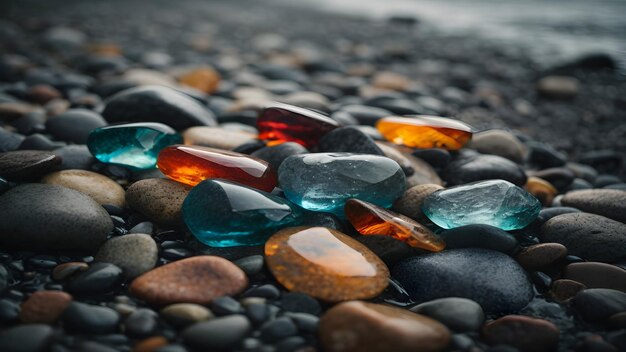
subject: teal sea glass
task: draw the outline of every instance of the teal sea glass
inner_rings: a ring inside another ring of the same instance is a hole
[[[449,188],[434,192],[425,199],[422,208],[425,215],[434,223],[442,228],[449,229],[471,224],[481,224],[490,225],[505,230],[514,230],[523,228],[535,220],[541,209],[541,204],[536,198],[523,189],[505,180],[487,180]]]
[[[95,158],[104,163],[115,164],[137,169],[149,169],[155,167],[159,152],[164,148],[170,145],[183,143],[182,137],[174,130],[166,125],[158,123],[131,123],[103,127],[93,130],[88,137],[87,145],[90,151]]]
[[[257,245],[264,243],[267,238],[280,229],[300,225],[303,211],[283,198],[237,183],[220,179],[209,179],[203,181],[193,188],[185,199],[182,206],[184,222],[192,233],[200,242],[213,247],[229,247],[234,246]]]
[[[344,219],[344,204],[349,199],[354,198],[372,203],[387,208],[391,206],[394,200],[400,197],[406,189],[406,183],[405,174],[397,162],[385,157],[375,155],[346,153],[313,153],[309,154],[294,155],[287,158],[279,167],[279,185],[283,190],[287,199],[308,210],[315,211],[330,212]]]

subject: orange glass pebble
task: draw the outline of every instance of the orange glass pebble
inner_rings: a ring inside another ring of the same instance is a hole
[[[390,236],[406,243],[413,247],[424,249],[429,251],[436,252],[443,250],[446,245],[442,239],[427,228],[413,220],[405,216],[390,211],[370,203],[355,199],[351,199],[346,202],[345,209],[346,217],[359,233],[363,235],[383,235]]]
[[[202,67],[193,70],[180,77],[179,80],[181,84],[194,88],[203,92],[209,94],[213,93],[218,88],[221,78],[218,72],[212,68],[208,67]]]
[[[409,117],[386,117],[378,121],[376,126],[378,130],[384,138],[394,143],[407,146],[413,148],[443,148],[449,150],[457,150],[463,147],[472,137],[472,130],[471,126],[459,121],[447,118],[421,115]]]
[[[268,192],[272,191],[277,183],[276,173],[270,168],[268,163],[263,160],[234,152],[206,147],[194,146],[174,145],[164,149],[158,154],[157,167],[167,176],[176,181],[193,186],[206,179],[219,178],[233,181]]]
[[[265,254],[268,267],[278,282],[291,291],[301,292],[328,302],[336,302],[349,300],[374,298],[388,286],[389,271],[385,264],[363,244],[340,232],[332,229],[321,227],[294,227],[281,230],[273,235],[265,244]]]

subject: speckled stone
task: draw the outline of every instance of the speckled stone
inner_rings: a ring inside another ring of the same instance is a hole
[[[422,206],[425,198],[436,191],[443,189],[442,186],[435,184],[420,184],[412,187],[406,190],[402,196],[394,202],[393,209],[400,213],[418,221],[422,221],[427,219],[422,210]]]
[[[11,151],[0,153],[0,176],[10,181],[20,181],[31,180],[43,175],[53,170],[61,164],[61,159],[53,153],[45,151],[22,150]]]
[[[566,247],[558,243],[541,243],[524,248],[521,252],[517,254],[515,258],[522,267],[529,271],[535,271],[546,267],[564,258],[568,252]]]
[[[582,190],[569,192],[565,194],[561,200],[562,205],[579,209],[583,211],[604,216],[621,222],[626,223],[626,191],[609,189],[591,189],[589,190]]]
[[[158,258],[158,249],[157,245],[150,235],[138,234],[130,234],[112,238],[103,244],[98,251],[95,257],[95,262],[103,262],[115,264],[123,270],[125,278],[130,279],[134,278],[154,268]]]
[[[47,175],[40,181],[43,183],[60,185],[83,193],[91,197],[97,202],[102,205],[109,204],[122,208],[126,205],[125,196],[125,191],[119,184],[107,177],[94,172],[83,170],[61,170],[63,171],[54,172]]]
[[[141,180],[134,183],[126,190],[126,200],[129,207],[141,213],[154,222],[167,226],[179,226],[183,224],[182,215],[182,205],[184,200],[192,187],[167,179],[159,179],[158,178]]]
[[[582,262],[580,263],[573,263],[566,266],[562,274],[563,278],[579,282],[583,284],[588,288],[603,288],[619,290],[626,293],[626,270],[617,266],[604,263],[592,262]]]

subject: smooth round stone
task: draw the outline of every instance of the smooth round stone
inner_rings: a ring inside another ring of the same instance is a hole
[[[626,270],[617,266],[603,263],[593,262],[583,262],[581,263],[573,263],[566,266],[562,275],[563,278],[579,282],[583,284],[588,288],[602,288],[615,289],[626,293]]]
[[[409,246],[407,243],[385,235],[369,235],[367,236],[360,236],[356,237],[356,240],[363,244],[375,254],[389,267],[391,267],[400,261],[412,256],[419,254],[422,250]]]
[[[59,147],[64,143],[54,142],[47,137],[41,134],[35,133],[25,138],[19,146],[18,150],[52,150]]]
[[[56,169],[63,170],[77,169],[84,170],[90,170],[92,165],[96,160],[89,151],[88,147],[85,145],[68,145],[63,147],[55,149],[52,152],[56,155],[62,159],[61,165]]]
[[[148,85],[128,89],[120,92],[107,100],[102,115],[108,122],[122,122],[126,121],[139,122],[156,122],[165,124],[177,130],[181,130],[194,126],[215,126],[216,122],[213,114],[194,99],[187,95],[173,89],[163,86]]]
[[[61,170],[63,171],[54,172],[47,175],[41,180],[41,183],[50,184],[54,184],[76,190],[89,196],[102,205],[108,204],[123,208],[125,207],[125,191],[119,184],[107,177],[94,172],[83,170]]]
[[[296,292],[288,292],[282,294],[280,301],[280,306],[283,310],[287,312],[304,313],[315,315],[319,315],[322,311],[322,307],[318,300],[304,293]]]
[[[579,81],[573,77],[552,75],[541,78],[537,83],[536,88],[538,93],[544,97],[558,99],[572,99],[578,94],[579,88]]]
[[[569,207],[553,207],[551,208],[545,208],[541,210],[535,222],[539,225],[543,224],[550,219],[559,215],[571,213],[578,213],[581,211],[577,209]]]
[[[547,206],[551,206],[555,197],[557,196],[558,190],[548,182],[540,178],[533,176],[528,177],[528,178],[524,188],[526,190],[541,202],[542,205]]]
[[[563,259],[567,256],[568,252],[567,248],[561,244],[557,243],[542,243],[534,245],[525,248],[519,253],[515,257],[519,264],[528,271],[535,271],[549,266]]]
[[[439,233],[439,235],[447,245],[447,249],[460,248],[482,248],[489,249],[509,254],[513,253],[518,246],[518,242],[514,236],[494,226],[479,224],[471,224],[447,230]]]
[[[556,300],[560,302],[565,302],[576,296],[577,293],[587,288],[585,285],[576,281],[565,279],[558,279],[560,280],[555,280],[552,284],[550,291],[551,296]]]
[[[523,169],[517,164],[509,160],[499,156],[477,154],[479,155],[467,155],[461,156],[452,161],[444,170],[441,177],[451,185],[459,185],[479,181],[493,179],[502,179],[510,182],[518,186],[523,186],[526,182],[527,178]]]
[[[5,329],[0,332],[0,345],[4,352],[41,352],[48,351],[50,346],[54,340],[54,332],[52,327],[42,324],[29,324],[27,325],[20,325]]]
[[[519,352],[548,352],[556,350],[559,343],[560,332],[558,327],[546,320],[519,315],[509,315],[498,319],[488,324],[483,328],[482,333],[485,340],[491,345],[506,345],[515,347]]]
[[[118,314],[115,310],[105,307],[77,302],[72,302],[64,313],[62,319],[65,329],[74,332],[92,334],[107,334],[114,333],[117,329],[120,318]]]
[[[260,326],[259,330],[260,334],[260,339],[266,342],[271,343],[275,343],[286,338],[296,335],[298,333],[298,329],[294,322],[288,317],[283,316],[267,322]]]
[[[56,185],[36,184],[25,184],[12,188],[0,197],[0,226],[0,242],[6,245],[29,249],[58,250],[77,250],[94,251],[105,241],[108,235],[113,229],[113,224],[109,215],[103,208],[90,197],[80,192]]]
[[[382,352],[391,350],[401,352],[429,352],[446,350],[452,336],[444,325],[428,317],[410,312],[401,308],[358,301],[340,303],[328,310],[320,320],[319,327],[319,338],[325,351],[334,352]]]
[[[575,179],[574,173],[570,170],[564,167],[558,167],[554,168],[550,168],[531,173],[534,176],[540,178],[550,183],[554,187],[558,190],[563,191],[569,188],[572,184]]]
[[[214,317],[212,312],[202,305],[190,303],[178,303],[167,306],[160,311],[160,316],[177,327],[182,327],[212,319]]]
[[[537,142],[531,141],[526,143],[529,150],[528,158],[528,162],[532,164],[536,165],[542,168],[550,168],[563,166],[567,161],[567,156],[548,145]]]
[[[272,146],[267,146],[259,149],[250,154],[251,156],[267,161],[272,169],[278,170],[283,161],[287,158],[292,155],[303,154],[310,153],[306,148],[299,144],[294,142],[286,142],[284,143]]]
[[[249,320],[243,315],[233,315],[229,316],[216,318],[209,321],[199,323],[192,325],[183,331],[181,336],[185,344],[195,350],[208,351],[236,350],[243,340],[252,331],[252,326]]]
[[[158,123],[131,123],[104,127],[93,130],[90,134],[87,143],[90,152],[101,162],[125,166],[138,169],[146,169],[153,168],[156,164],[158,155],[161,150],[169,145],[182,143],[182,138],[173,129],[166,125]]]
[[[404,145],[413,148],[443,148],[449,150],[457,150],[463,147],[472,137],[472,127],[459,121],[447,118],[421,115],[411,117],[386,117],[381,119],[376,123],[376,127],[385,139],[396,144]]]
[[[90,133],[94,129],[106,126],[107,123],[102,116],[95,112],[84,109],[70,109],[63,113],[49,118],[46,122],[46,130],[57,139],[78,144],[85,144]]]
[[[626,224],[598,215],[586,213],[569,213],[556,216],[552,218],[542,225],[540,232],[540,238],[542,242],[554,242],[559,243],[567,247],[569,254],[577,256],[587,260],[605,262],[614,262],[626,257]]]
[[[98,251],[94,259],[97,262],[102,262],[111,263],[121,268],[126,279],[132,279],[154,268],[158,259],[158,249],[157,245],[150,235],[136,233],[112,238],[103,244]]]
[[[53,170],[61,164],[61,159],[53,153],[44,151],[23,150],[0,153],[0,176],[10,181],[19,181],[23,182],[26,179],[34,179]]]
[[[138,337],[146,337],[155,333],[158,327],[158,314],[152,310],[145,308],[139,308],[132,312],[124,321],[124,331],[126,335],[137,338]]]
[[[126,190],[126,201],[129,207],[137,211],[145,216],[152,221],[165,226],[179,226],[183,223],[182,216],[182,204],[191,189],[189,186],[168,179],[154,178],[136,181]]]
[[[179,145],[165,148],[160,153],[158,159],[158,168],[167,176],[175,181],[194,186],[206,179],[224,179],[269,192],[276,186],[276,172],[270,168],[268,163],[263,160],[235,152],[205,147]]]
[[[336,129],[328,133],[319,140],[319,150],[323,152],[344,152],[379,155],[384,155],[383,151],[378,147],[372,138],[357,128],[350,126],[344,126]]]
[[[425,302],[409,309],[413,312],[430,317],[440,322],[445,325],[450,329],[456,332],[477,331],[485,320],[485,315],[480,305],[470,299],[454,297],[448,297]]]
[[[406,190],[402,196],[393,203],[393,209],[402,214],[418,221],[422,221],[427,219],[422,210],[422,206],[425,198],[436,191],[443,189],[442,186],[435,184],[423,184],[414,186]]]
[[[273,235],[265,244],[266,264],[276,279],[280,283],[290,291],[301,292],[328,302],[336,302],[355,299],[366,299],[375,297],[387,287],[388,283],[389,272],[385,264],[366,247],[357,241],[338,231],[321,227],[295,227],[282,230]]]
[[[33,293],[27,300],[22,303],[19,317],[21,322],[27,324],[34,324],[38,323],[49,324],[54,324],[61,316],[72,301],[72,296],[62,291],[51,291],[41,290]]]
[[[156,268],[135,279],[130,286],[130,292],[137,297],[152,304],[163,305],[177,303],[194,303],[206,305],[218,297],[237,294],[241,292],[247,287],[248,281],[244,272],[231,262],[223,258],[212,256],[197,256],[173,262]]]
[[[450,162],[452,158],[450,152],[445,149],[439,148],[431,148],[427,149],[417,149],[413,151],[412,155],[426,162],[433,167],[437,169],[442,169],[446,167]]]
[[[282,163],[279,169],[279,184],[288,199],[306,209],[316,211],[330,212],[343,218],[344,203],[351,198],[357,198],[386,208],[390,207],[394,200],[400,197],[405,189],[405,174],[395,161],[385,157],[370,155],[343,153],[313,153],[302,155],[295,155],[288,158]]]
[[[356,199],[350,199],[346,202],[345,209],[345,213],[348,220],[361,235],[386,235],[405,242],[413,247],[419,248],[434,252],[442,251],[446,246],[446,243],[429,229],[415,221],[403,215],[392,212],[373,204]]]
[[[481,153],[501,156],[517,163],[522,163],[527,153],[527,150],[524,144],[520,142],[518,138],[513,134],[507,131],[494,129],[476,133],[473,136],[469,147],[474,149]]]
[[[387,143],[377,142],[376,144],[378,145],[387,157],[397,162],[403,170],[405,174],[407,187],[411,187],[422,184],[435,184],[442,185],[443,183],[436,171],[427,163],[411,154],[408,148]]]
[[[214,299],[211,303],[210,308],[214,313],[221,316],[226,315],[230,315],[240,313],[242,310],[242,305],[238,301],[233,298],[229,296],[221,296],[223,297],[218,297]]]
[[[227,130],[223,128],[213,127],[199,126],[186,129],[182,134],[185,145],[192,145],[208,147],[226,150],[232,150],[241,145],[256,141],[256,135],[248,132]]]
[[[67,290],[76,294],[83,294],[87,295],[92,294],[108,293],[119,287],[123,279],[122,269],[111,263],[93,263],[87,270],[83,271],[72,277],[72,278],[67,285]]]
[[[166,346],[170,346],[168,339],[162,336],[154,336],[148,337],[143,339],[135,344],[133,348],[133,352],[152,352],[156,351],[163,352],[163,350]]]
[[[69,263],[64,263],[56,266],[53,270],[51,275],[54,280],[62,281],[72,276],[88,269],[88,264],[83,262],[67,262]]]
[[[393,114],[391,111],[384,109],[371,106],[352,104],[341,107],[341,112],[347,113],[357,120],[362,125],[374,126],[378,120]]]
[[[422,209],[425,215],[434,223],[441,227],[448,229],[473,224],[481,224],[490,225],[505,230],[514,230],[524,228],[537,217],[541,208],[539,201],[524,190],[505,180],[489,180],[445,189],[434,192],[424,199]]]
[[[262,244],[274,232],[282,228],[297,225],[301,220],[301,211],[284,199],[280,197],[248,187],[222,180],[205,180],[191,190],[183,204],[183,219],[189,229],[199,241],[209,246],[218,247],[225,247]]]
[[[470,248],[472,249],[456,249],[409,258],[393,268],[392,275],[406,290],[416,302],[423,302],[446,297],[458,297],[471,299],[479,303],[487,313],[499,313],[516,311],[526,306],[533,296],[532,284],[528,280],[526,273],[515,261],[505,254],[491,250]]]
[[[208,66],[203,66],[192,69],[182,75],[178,79],[182,85],[191,87],[196,89],[207,94],[210,94],[216,91],[219,85],[221,78],[218,72],[212,68]]]
[[[562,205],[579,209],[583,211],[604,216],[621,222],[626,223],[626,191],[607,189],[592,189],[586,190],[574,191],[566,193],[561,200]]]
[[[619,313],[626,311],[626,293],[618,290],[599,288],[595,288],[593,289],[587,289],[580,292],[573,298],[572,302],[575,309],[582,315],[585,320],[592,321],[602,321],[607,319],[613,315]]]
[[[268,140],[274,144],[291,141],[302,145],[307,148],[317,145],[321,137],[339,126],[336,121],[326,116],[311,110],[287,104],[279,103],[273,103],[261,112],[257,120],[257,128],[259,132],[259,139]]]

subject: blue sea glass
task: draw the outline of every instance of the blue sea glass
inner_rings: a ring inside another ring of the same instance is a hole
[[[521,188],[505,180],[487,180],[463,185],[440,190],[428,196],[424,201],[422,208],[425,215],[434,223],[442,228],[449,229],[471,224],[486,224],[505,230],[514,230],[524,228],[537,217],[541,209],[541,204],[535,197]]]
[[[183,202],[183,219],[188,228],[199,241],[209,246],[216,247],[225,247],[263,244],[267,238],[280,229],[287,227],[299,225],[302,217],[302,210],[283,198],[237,183],[220,179],[209,179],[203,181],[193,188]]]
[[[155,167],[158,155],[161,150],[170,145],[182,143],[182,137],[174,130],[166,125],[158,123],[130,123],[103,127],[93,130],[88,137],[87,146],[96,159],[104,163],[116,164],[138,169],[147,169]]]
[[[350,198],[354,198],[372,203],[387,208],[391,206],[394,200],[400,197],[405,190],[406,179],[404,173],[398,163],[388,158],[376,155],[344,153],[313,153],[289,156],[279,167],[279,185],[289,200],[308,210],[334,213],[341,218],[345,218],[344,209],[345,202]]]

